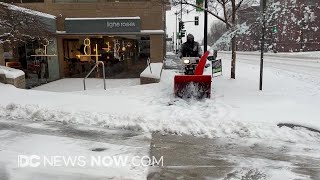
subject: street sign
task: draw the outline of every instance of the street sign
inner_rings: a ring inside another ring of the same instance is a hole
[[[196,7],[197,5],[196,11],[197,11],[200,12],[198,11],[203,11],[203,4],[204,0],[196,0]]]
[[[222,75],[222,63],[221,59],[217,59],[219,60],[213,60],[212,63],[212,75],[214,78],[215,74],[217,76]]]

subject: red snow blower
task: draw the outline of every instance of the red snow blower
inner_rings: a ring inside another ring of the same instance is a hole
[[[201,60],[195,60],[195,62],[191,62],[193,61],[191,60],[195,58],[188,57],[182,58],[182,59],[184,66],[184,75],[176,75],[174,78],[174,93],[176,97],[185,98],[189,98],[193,97],[198,98],[210,98],[211,92],[211,82],[212,76],[210,75],[203,75],[204,70],[207,60],[208,54],[209,56],[209,51],[208,51],[204,53],[204,55],[199,59]]]

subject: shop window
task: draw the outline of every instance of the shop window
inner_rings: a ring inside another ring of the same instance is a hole
[[[128,77],[132,78],[139,77],[141,72],[146,68],[146,60],[150,55],[150,36],[123,35],[110,35],[108,36],[93,36],[76,39],[64,39],[63,46],[66,67],[65,68],[65,74],[69,77],[84,77],[90,71],[96,60],[95,54],[99,54],[98,61],[104,61],[106,77],[115,78],[124,77],[128,78]],[[83,56],[87,53],[92,55],[91,57]],[[102,77],[102,69],[98,72],[94,72],[100,74]],[[87,48],[85,53],[83,48]],[[90,46],[87,45],[90,40]],[[84,43],[86,38],[86,44]],[[93,77],[95,76],[93,72]]]
[[[140,38],[139,53],[141,58],[146,58],[150,57],[150,36],[141,36]]]

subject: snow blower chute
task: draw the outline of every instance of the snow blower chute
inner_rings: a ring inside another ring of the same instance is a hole
[[[200,98],[210,98],[211,92],[211,82],[212,76],[210,75],[203,75],[204,70],[207,60],[208,54],[209,56],[209,51],[208,51],[204,53],[204,54],[197,63],[193,63],[187,58],[186,57],[183,61],[184,65],[184,74],[186,75],[176,75],[174,78],[174,93],[176,97],[185,98],[189,98],[193,97]],[[194,69],[193,73],[190,73],[190,69]]]

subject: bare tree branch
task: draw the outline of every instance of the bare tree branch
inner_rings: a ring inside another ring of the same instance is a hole
[[[225,24],[230,25],[229,22],[224,19],[217,14],[216,14],[212,12],[207,9],[205,9],[201,7],[199,7],[193,4],[189,3],[186,1],[184,1],[183,4],[186,4],[200,9],[207,12],[215,17],[219,20],[225,23]]]

